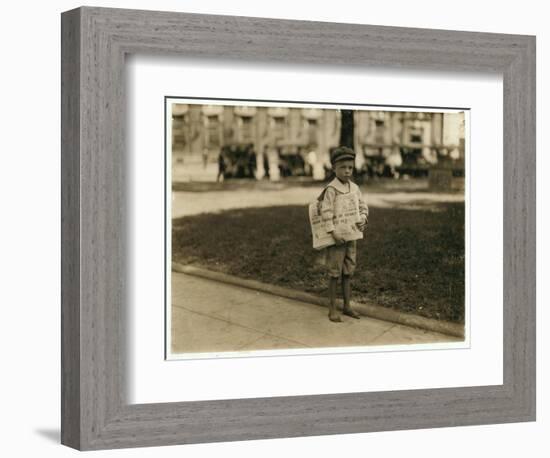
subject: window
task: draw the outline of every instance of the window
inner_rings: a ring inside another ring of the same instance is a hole
[[[384,120],[380,120],[378,119],[376,120],[375,121],[375,125],[374,142],[379,145],[385,144],[385,130],[386,132],[385,124]]]
[[[220,145],[220,124],[218,115],[212,115],[207,118],[206,143],[207,148],[218,148]]]
[[[253,141],[253,126],[252,117],[248,116],[244,116],[242,117],[242,121],[241,140],[244,142],[248,142]]]
[[[274,139],[275,141],[280,140],[284,140],[285,136],[285,121],[286,121],[284,117],[274,117]]]
[[[318,144],[317,137],[318,128],[317,120],[315,119],[308,119],[308,143],[314,145]]]

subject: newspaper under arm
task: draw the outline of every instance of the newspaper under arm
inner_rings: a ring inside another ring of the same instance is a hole
[[[337,195],[334,204],[334,219],[333,217],[334,230],[338,235],[346,241],[357,240],[363,238],[363,232],[356,226],[364,221],[360,214],[359,207],[358,196],[354,193]],[[335,244],[335,240],[331,233],[327,232],[326,222],[322,220],[321,211],[321,204],[318,200],[309,204],[309,218],[311,227],[313,242],[313,248],[319,250]]]

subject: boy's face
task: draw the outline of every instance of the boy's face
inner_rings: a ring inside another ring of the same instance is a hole
[[[354,161],[350,159],[345,159],[347,160],[337,161],[334,165],[334,171],[337,178],[344,182],[348,182],[351,177],[352,177],[353,173],[354,165]]]

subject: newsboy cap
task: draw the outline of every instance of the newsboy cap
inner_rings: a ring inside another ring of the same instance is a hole
[[[335,148],[330,155],[330,160],[333,165],[337,162],[343,160],[355,160],[356,154],[351,148],[343,146]]]

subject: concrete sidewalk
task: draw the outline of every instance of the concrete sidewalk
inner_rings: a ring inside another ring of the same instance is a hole
[[[458,342],[462,339],[366,317],[357,320],[343,316],[343,323],[333,323],[328,320],[327,309],[317,305],[302,302],[186,274],[172,272],[172,353],[191,353],[332,347],[349,346],[420,344],[440,342]]]

